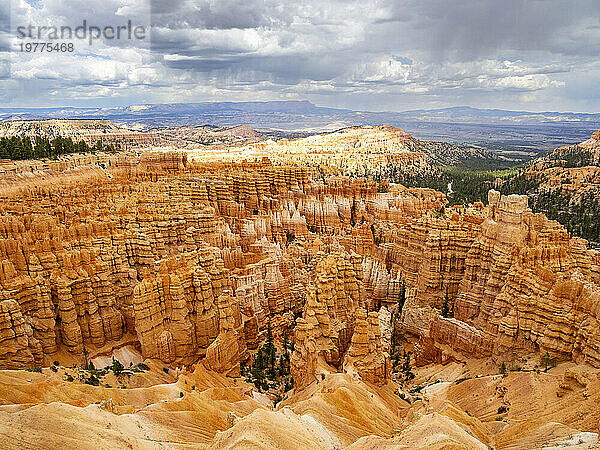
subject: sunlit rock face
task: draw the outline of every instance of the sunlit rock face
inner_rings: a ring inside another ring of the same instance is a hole
[[[598,253],[585,248],[585,242],[577,238],[570,238],[562,226],[530,211],[525,196],[502,196],[493,190],[489,192],[488,218],[481,224],[481,231],[470,246],[464,263],[465,267],[454,303],[454,318],[432,317],[430,329],[423,332],[429,346],[438,343],[455,352],[468,356],[492,356],[497,360],[513,360],[524,354],[547,353],[560,360],[573,360],[599,366],[598,303]]]
[[[528,210],[527,198],[490,191],[487,208],[479,202],[466,208],[448,208],[445,195],[432,190],[380,184],[365,178],[344,176],[339,163],[359,156],[376,165],[380,155],[402,155],[411,151],[411,138],[392,128],[360,127],[307,139],[252,147],[263,152],[279,151],[279,157],[257,157],[243,162],[218,154],[207,163],[208,153],[152,152],[69,156],[55,162],[25,161],[4,164],[0,194],[1,367],[30,367],[51,361],[54,354],[65,352],[76,360],[128,344],[136,346],[143,357],[157,359],[170,366],[188,366],[204,359],[207,366],[234,377],[270,334],[277,342],[294,341],[291,368],[299,390],[327,371],[348,371],[377,384],[389,379],[390,336],[396,331],[418,336],[417,359],[420,363],[472,356],[509,360],[544,351],[554,358],[598,364],[598,252],[586,249],[584,241],[569,236],[562,226]],[[326,158],[320,163],[288,157],[304,153]]]
[[[308,166],[273,165],[268,159],[242,164],[228,162],[202,163],[181,152],[158,153],[68,156],[54,163],[18,162],[2,174],[0,240],[3,347],[0,365],[7,367],[28,367],[49,362],[57,352],[68,352],[75,360],[128,343],[136,344],[143,357],[154,358],[171,365],[189,365],[203,358],[214,369],[234,376],[250,350],[257,349],[270,329],[275,339],[294,338],[297,318],[315,301],[328,304],[337,321],[332,327],[328,363],[341,370],[344,354],[351,341],[355,308],[374,305],[362,284],[363,258],[376,250],[368,201],[376,202],[380,209],[407,204],[412,217],[441,204],[443,196],[424,201],[421,191],[402,190],[402,194],[377,194],[375,183],[338,176],[318,178]],[[332,248],[337,252],[336,262],[326,262]],[[388,295],[378,286],[377,295]]]
[[[75,119],[49,119],[45,120],[14,120],[6,121],[0,124],[0,137],[29,137],[33,140],[37,135],[51,139],[58,137],[70,138],[76,143],[83,141],[89,146],[93,146],[100,140],[106,145],[120,146],[124,149],[145,148],[161,144],[160,136],[152,132],[142,132],[120,127],[112,123],[108,120],[94,119],[79,120]]]
[[[421,167],[413,139],[390,127],[358,127],[299,142],[261,143],[242,151],[168,152],[74,155],[54,161],[0,162],[0,393],[0,432],[19,447],[57,447],[59,429],[79,446],[148,447],[148,443],[213,448],[244,446],[279,448],[418,448],[428,445],[456,448],[530,448],[597,445],[600,392],[600,254],[569,235],[561,225],[529,210],[526,198],[490,192],[486,203],[450,208],[443,193],[380,182],[344,170],[394,163],[409,170]],[[277,367],[285,376],[258,387],[252,371],[261,372],[257,360],[273,342]],[[121,374],[99,370],[115,357],[126,365]],[[97,368],[83,370],[90,360]]]

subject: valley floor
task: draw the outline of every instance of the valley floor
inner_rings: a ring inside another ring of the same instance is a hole
[[[161,363],[145,360],[149,370],[116,376],[110,372],[99,387],[78,381],[77,370],[61,367],[55,373],[46,367],[39,373],[20,370],[0,371],[0,437],[6,449],[37,448],[266,448],[360,449],[399,448],[486,448],[509,449],[536,448],[598,448],[598,426],[600,419],[600,370],[565,362],[549,370],[513,371],[501,376],[496,365],[484,360],[426,366],[415,370],[415,378],[406,384],[391,381],[382,387],[363,382],[356,374],[331,373],[273,407],[241,378],[229,378],[208,370],[200,363],[191,371],[164,370]]]

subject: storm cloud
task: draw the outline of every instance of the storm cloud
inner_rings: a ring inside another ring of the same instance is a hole
[[[15,50],[19,42],[11,29],[12,52],[0,51],[1,56],[11,61],[11,75],[0,82],[0,96],[5,104],[28,106],[73,105],[118,105],[189,101],[230,101],[308,99],[320,105],[369,110],[402,110],[463,105],[530,110],[571,110],[597,112],[600,89],[600,3],[596,1],[492,0],[418,0],[303,1],[285,2],[266,0],[107,0],[100,2],[81,0],[12,0],[10,17],[13,29],[18,24],[79,24],[84,20],[106,25],[129,19],[148,27],[150,34],[148,41],[102,41],[67,54],[26,54]]]

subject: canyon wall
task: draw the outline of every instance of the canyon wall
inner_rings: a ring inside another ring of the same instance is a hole
[[[374,181],[319,173],[319,168],[290,164],[273,164],[268,158],[238,163],[223,158],[209,163],[181,152],[156,152],[139,155],[126,154],[65,157],[55,163],[34,161],[5,164],[0,191],[0,368],[21,368],[47,364],[58,354],[76,364],[125,345],[135,345],[144,358],[152,358],[171,366],[188,366],[202,359],[208,367],[233,376],[240,374],[240,364],[251,360],[270,329],[278,346],[287,335],[295,340],[290,369],[299,390],[329,371],[347,371],[373,383],[383,383],[390,378],[391,335],[397,331],[417,336],[416,355],[418,364],[479,356],[511,361],[530,354],[547,353],[553,358],[578,361],[600,366],[599,308],[600,256],[581,239],[571,238],[561,225],[527,209],[527,198],[489,193],[488,206],[448,207],[443,193],[388,184],[384,193]],[[403,151],[402,142],[362,138],[352,147],[370,152]]]
[[[312,323],[324,363],[336,370],[343,370],[345,357],[357,371],[376,383],[389,378],[389,345],[383,349],[376,319],[371,313],[373,288],[363,286],[364,256],[376,251],[370,210],[375,203],[377,217],[397,217],[402,211],[416,218],[424,211],[438,207],[444,198],[435,192],[403,189],[395,193],[377,194],[375,183],[336,176],[324,181],[314,178],[310,168],[272,164],[268,159],[244,164],[221,162],[207,164],[190,160],[186,154],[166,152],[162,153],[68,156],[54,163],[23,161],[5,165],[0,193],[0,368],[21,368],[49,364],[57,355],[76,364],[124,345],[135,345],[144,358],[156,359],[169,366],[188,366],[203,359],[206,366],[235,377],[264,339],[269,326],[277,342],[294,334],[299,353],[303,349],[302,330]],[[360,332],[352,342],[357,307],[367,315],[358,321]],[[377,355],[372,361],[360,361],[366,350]]]
[[[529,210],[526,196],[503,196],[490,190],[487,217],[481,225],[481,231],[468,249],[457,293],[452,300],[454,317],[442,317],[437,314],[430,315],[429,327],[421,328],[422,352],[440,358],[445,353],[478,357],[491,356],[497,361],[515,361],[524,355],[546,353],[559,360],[573,360],[599,366],[600,279],[598,275],[598,252],[586,249],[585,241],[578,238],[571,238],[561,225]],[[405,318],[410,318],[410,308],[402,312]],[[438,352],[427,347],[438,347]],[[419,309],[418,302],[413,308]]]

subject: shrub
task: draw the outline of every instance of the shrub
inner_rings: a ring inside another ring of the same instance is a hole
[[[118,360],[113,358],[111,369],[116,376],[120,375],[122,372],[124,368],[124,366]]]
[[[398,395],[401,399],[409,403],[411,403],[410,398],[407,397],[403,392],[399,392]]]
[[[503,405],[499,407],[497,411],[498,414],[502,414],[506,412],[507,412],[507,410],[506,406]]]
[[[546,353],[542,359],[542,364],[545,368],[544,371],[547,372],[549,368],[557,367],[556,366],[556,359],[550,357],[549,353],[547,351]]]
[[[99,386],[100,381],[99,380],[96,376],[92,374],[89,378],[85,379],[85,384],[87,384],[95,386]]]
[[[449,317],[450,313],[449,301],[447,292],[443,303],[441,312],[442,316],[442,317],[447,318]]]
[[[296,240],[295,234],[292,232],[286,230],[286,245],[288,245],[289,246],[292,242]]]

